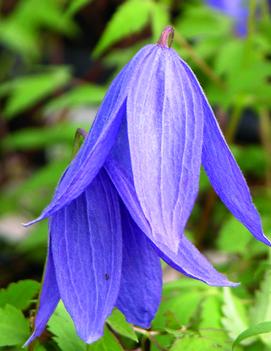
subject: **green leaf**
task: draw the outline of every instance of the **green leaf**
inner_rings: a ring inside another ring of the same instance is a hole
[[[271,322],[263,322],[256,325],[252,326],[240,333],[234,341],[232,348],[233,349],[239,344],[243,341],[249,338],[254,337],[261,334],[267,333],[271,333]]]
[[[251,235],[249,231],[238,221],[234,217],[230,217],[225,223],[219,232],[217,243],[218,249],[225,252],[234,253],[238,253],[242,254],[247,246],[251,239]]]
[[[119,334],[131,339],[135,341],[139,341],[136,334],[129,323],[126,321],[124,316],[119,310],[115,309],[111,315],[107,320],[107,321],[111,328],[117,332]]]
[[[0,198],[2,209],[6,207],[5,211],[16,212],[20,213],[22,208],[24,208],[25,212],[29,212],[29,220],[38,215],[51,199],[55,187],[61,175],[70,161],[72,150],[71,151],[72,137],[70,142],[57,148],[56,145],[48,150],[48,158],[53,157],[58,157],[51,162],[48,163],[43,167],[39,169],[23,182],[17,184],[11,189],[7,189],[1,193]],[[19,242],[17,248],[20,249],[20,248],[28,250],[28,242],[29,244],[29,250],[37,245],[39,246],[39,241],[42,245],[43,239],[47,237],[45,233],[40,235],[37,232],[40,230],[39,225],[33,226],[29,231],[29,236],[33,237],[28,239],[28,235],[23,241]],[[36,232],[40,238],[34,238]],[[32,256],[36,254],[36,252],[32,252]]]
[[[218,74],[224,73],[224,79],[227,85],[228,89],[227,95],[230,96],[231,101],[241,101],[243,105],[255,105],[255,101],[262,101],[268,105],[270,101],[266,98],[270,92],[270,86],[268,86],[267,81],[271,73],[271,66],[269,62],[262,53],[257,42],[253,39],[248,47],[247,41],[236,39],[224,43],[217,55],[214,67]],[[238,74],[238,79],[235,78]]]
[[[240,66],[241,66],[244,59],[244,53],[245,41],[242,41],[238,39],[234,40],[232,39],[229,41],[224,43],[220,50],[218,52],[215,58],[215,63],[214,67],[217,73],[220,74],[224,73],[228,74],[231,72],[236,72]]]
[[[230,288],[223,288],[223,294],[224,300],[222,309],[224,317],[222,319],[222,323],[232,340],[233,340],[242,332],[248,327],[247,312],[244,307],[240,299],[232,294]]]
[[[58,111],[62,109],[76,107],[80,106],[95,105],[100,103],[104,96],[107,88],[89,84],[80,86],[79,86],[71,90],[52,100],[46,104],[45,111],[46,113],[50,113]]]
[[[255,299],[255,303],[251,310],[251,321],[255,324],[257,324],[264,321],[271,320],[271,289],[270,291],[271,283],[271,273],[270,269],[267,269],[265,274],[260,286],[260,290],[256,292]]]
[[[208,288],[208,286],[202,282],[197,280],[195,280],[188,278],[182,277],[184,278],[178,279],[180,280],[175,280],[168,282],[163,285],[163,290],[165,293],[169,293],[170,291],[177,290],[190,290],[188,291],[195,290],[207,290]]]
[[[229,351],[230,347],[228,346],[232,344],[232,342],[224,329],[218,328],[201,328],[203,329],[199,329],[200,336],[203,338],[213,342],[213,345],[219,349],[220,350],[225,350]]]
[[[77,28],[74,22],[70,18],[69,16],[63,16],[63,2],[52,0],[41,1],[37,8],[35,0],[25,0],[20,2],[16,9],[15,14],[13,11],[12,21],[14,23],[19,23],[21,28],[27,27],[31,29],[34,33],[38,31],[41,27],[44,28],[62,33],[67,35],[76,33]],[[35,8],[35,16],[33,16],[33,8]]]
[[[75,134],[77,127],[74,123],[60,123],[53,126],[41,128],[26,128],[13,133],[9,135],[3,140],[2,145],[4,148],[9,149],[23,150],[32,149],[42,148],[46,146],[49,146],[65,142],[71,145]]]
[[[110,46],[118,41],[123,38],[140,31],[147,23],[149,19],[150,15],[150,10],[152,9],[153,3],[148,0],[129,0],[120,5],[109,22],[100,40],[93,53],[95,57],[99,56],[102,53]]]
[[[219,345],[214,341],[210,339],[205,338],[198,335],[192,335],[188,336],[184,336],[184,337],[177,340],[170,349],[170,351],[212,351],[221,350],[221,345]]]
[[[32,176],[22,183],[16,191],[16,196],[20,196],[24,197],[31,193],[35,192],[39,196],[44,196],[44,193],[48,192],[54,189],[58,181],[68,164],[71,159],[66,159],[62,155],[63,159],[59,160],[59,159],[52,161],[42,168],[38,169]],[[53,194],[49,194],[50,197]],[[35,206],[37,207],[37,203]]]
[[[90,4],[93,1],[91,0],[71,0],[68,8],[65,15],[72,16],[75,14],[85,6]]]
[[[201,300],[204,296],[200,290],[198,291],[184,291],[180,294],[173,294],[173,296],[166,299],[162,302],[156,315],[153,321],[152,325],[154,329],[164,329],[168,327],[173,324],[177,327],[188,324],[191,319],[199,306]]]
[[[12,283],[5,289],[0,289],[0,307],[3,307],[8,304],[13,306],[21,310],[27,309],[31,304],[33,299],[37,294],[39,290],[40,285],[38,282],[31,280],[25,280],[14,283]]]
[[[151,21],[152,31],[154,42],[157,42],[163,30],[166,26],[170,24],[169,9],[168,7],[161,3],[157,2],[158,3],[154,3],[151,9]]]
[[[46,351],[46,348],[42,345],[40,343],[36,343],[35,342],[33,351]]]
[[[113,66],[116,67],[116,72],[121,70],[132,58],[143,46],[148,44],[150,42],[146,41],[140,41],[136,43],[131,47],[127,48],[115,49],[109,52],[103,60],[104,63],[109,66]],[[0,88],[0,97],[1,95],[1,86]]]
[[[220,329],[222,326],[221,321],[222,313],[221,308],[222,300],[221,302],[221,297],[217,295],[210,295],[212,296],[208,296],[202,301],[201,305],[200,322],[199,327],[202,328],[215,328]]]
[[[67,312],[62,302],[60,302],[57,307],[56,310],[51,318],[48,323],[48,328],[50,332],[54,334],[53,338],[56,342],[60,349],[64,351],[86,351],[86,344],[77,336],[75,328],[71,318]]]
[[[260,285],[260,289],[255,294],[254,304],[251,309],[250,313],[251,319],[252,324],[256,325],[266,321],[271,321],[271,272],[269,266],[266,270],[264,277]],[[264,335],[260,337],[262,341],[269,346],[271,346],[271,335]]]
[[[3,20],[1,17],[0,28],[0,42],[4,44],[5,46],[29,59],[29,57],[37,57],[39,54],[39,48],[38,44],[37,35],[32,29],[27,26],[22,26],[18,21],[14,20]]]
[[[14,306],[7,305],[3,308],[0,308],[0,347],[3,346],[22,345],[26,341],[30,334],[30,330],[28,322],[24,317],[21,311],[15,308]]]
[[[19,78],[13,81],[11,85],[9,85],[10,89],[9,92],[10,94],[6,106],[4,110],[4,115],[8,118],[14,117],[17,114],[33,106],[44,98],[48,96],[58,88],[62,86],[68,82],[70,78],[70,71],[65,67],[60,67],[51,71],[51,72],[29,76]]]
[[[175,340],[175,338],[173,335],[169,334],[163,334],[159,335],[156,335],[155,338],[156,342],[154,345],[154,342],[151,342],[151,349],[149,350],[153,351],[170,350],[170,348]]]
[[[109,330],[106,326],[104,330],[104,335],[101,339],[94,343],[90,345],[88,345],[88,351],[124,351],[123,349],[116,338]]]
[[[178,19],[175,26],[177,30],[184,36],[190,38],[198,37],[196,38],[199,39],[209,37],[224,37],[229,30],[230,26],[230,21],[228,17],[218,12],[215,12],[211,9],[205,6],[197,6],[189,4],[185,10],[184,14]]]

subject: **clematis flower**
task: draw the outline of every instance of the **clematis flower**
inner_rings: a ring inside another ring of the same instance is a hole
[[[248,0],[205,0],[206,3],[211,7],[223,13],[228,16],[232,17],[235,23],[235,27],[236,33],[240,36],[246,36],[247,32],[247,23],[249,14],[248,5]]]
[[[162,283],[160,258],[185,275],[214,286],[236,286],[219,273],[184,235],[184,228],[191,212],[198,192],[200,167],[202,163],[217,194],[238,220],[243,223],[258,240],[270,245],[262,230],[260,217],[252,202],[248,187],[242,174],[222,135],[211,108],[196,78],[188,66],[169,45],[173,35],[173,28],[166,27],[157,45],[147,45],[125,66],[112,83],[97,114],[95,121],[78,153],[64,173],[56,189],[53,199],[38,218],[27,225],[49,217],[49,242],[46,266],[34,331],[27,344],[41,334],[60,299],[73,319],[78,335],[89,344],[102,337],[105,320],[116,305],[123,312],[129,322],[144,328],[149,327],[160,303]]]

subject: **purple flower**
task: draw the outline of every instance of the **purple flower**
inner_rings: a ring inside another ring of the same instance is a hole
[[[237,34],[241,36],[246,36],[247,32],[247,24],[249,12],[248,7],[248,0],[205,0],[206,3],[211,7],[233,18],[235,22],[235,29]]]
[[[269,245],[269,240],[264,236],[259,215],[252,202],[247,184],[222,135],[213,113],[195,76],[187,65],[167,43],[173,34],[173,29],[167,26],[157,45],[149,45],[140,50],[115,78],[97,114],[95,122],[77,155],[63,174],[51,203],[33,223],[49,217],[49,244],[46,268],[34,332],[28,343],[40,334],[61,298],[73,320],[79,336],[88,343],[94,342],[102,335],[105,321],[115,305],[123,312],[129,322],[145,328],[149,327],[159,305],[162,287],[160,258],[185,275],[215,286],[236,286],[217,272],[184,235],[184,229],[198,193],[200,167],[202,163],[216,192],[235,217],[245,225],[257,239]]]

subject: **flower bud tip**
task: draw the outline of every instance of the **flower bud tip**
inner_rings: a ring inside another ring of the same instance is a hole
[[[172,26],[167,26],[163,31],[158,41],[158,45],[159,45],[165,48],[170,48],[173,42],[174,34],[174,30]]]

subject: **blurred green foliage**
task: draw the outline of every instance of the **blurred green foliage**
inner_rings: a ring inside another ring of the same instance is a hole
[[[110,1],[88,0],[44,0],[39,2],[32,0],[0,0],[0,94],[1,104],[0,119],[1,147],[0,202],[0,224],[1,243],[0,264],[1,284],[5,289],[0,290],[0,350],[19,350],[29,335],[33,324],[33,316],[40,284],[31,279],[12,283],[26,276],[41,280],[41,269],[46,251],[47,223],[41,223],[30,229],[27,235],[14,242],[9,241],[10,232],[1,226],[2,221],[8,218],[10,228],[14,218],[19,218],[15,226],[36,216],[49,201],[59,177],[71,159],[73,138],[77,127],[88,128],[113,76],[144,44],[157,41],[164,26],[172,23],[176,31],[174,48],[193,68],[216,112],[217,118],[248,181],[256,204],[262,216],[265,232],[271,232],[271,130],[270,122],[271,92],[271,21],[267,1],[262,0],[256,13],[250,13],[247,38],[239,38],[234,35],[232,19],[206,6],[203,1],[143,0]],[[28,349],[33,351],[60,350],[65,351],[96,350],[111,351],[140,349],[155,351],[164,350],[209,351],[213,350],[266,351],[271,350],[271,251],[253,239],[245,228],[231,216],[216,198],[204,173],[202,173],[199,198],[187,227],[189,237],[204,251],[208,253],[219,269],[241,284],[237,289],[219,289],[176,275],[176,280],[164,284],[162,303],[150,330],[145,330],[129,325],[119,311],[114,311],[107,324],[103,338],[89,347],[77,337],[73,324],[61,302],[48,324],[48,330]],[[74,59],[73,52],[79,49],[89,37],[89,43],[84,58]],[[84,64],[86,74],[78,73]],[[85,108],[88,118],[82,119]],[[169,270],[165,265],[165,278]]]

